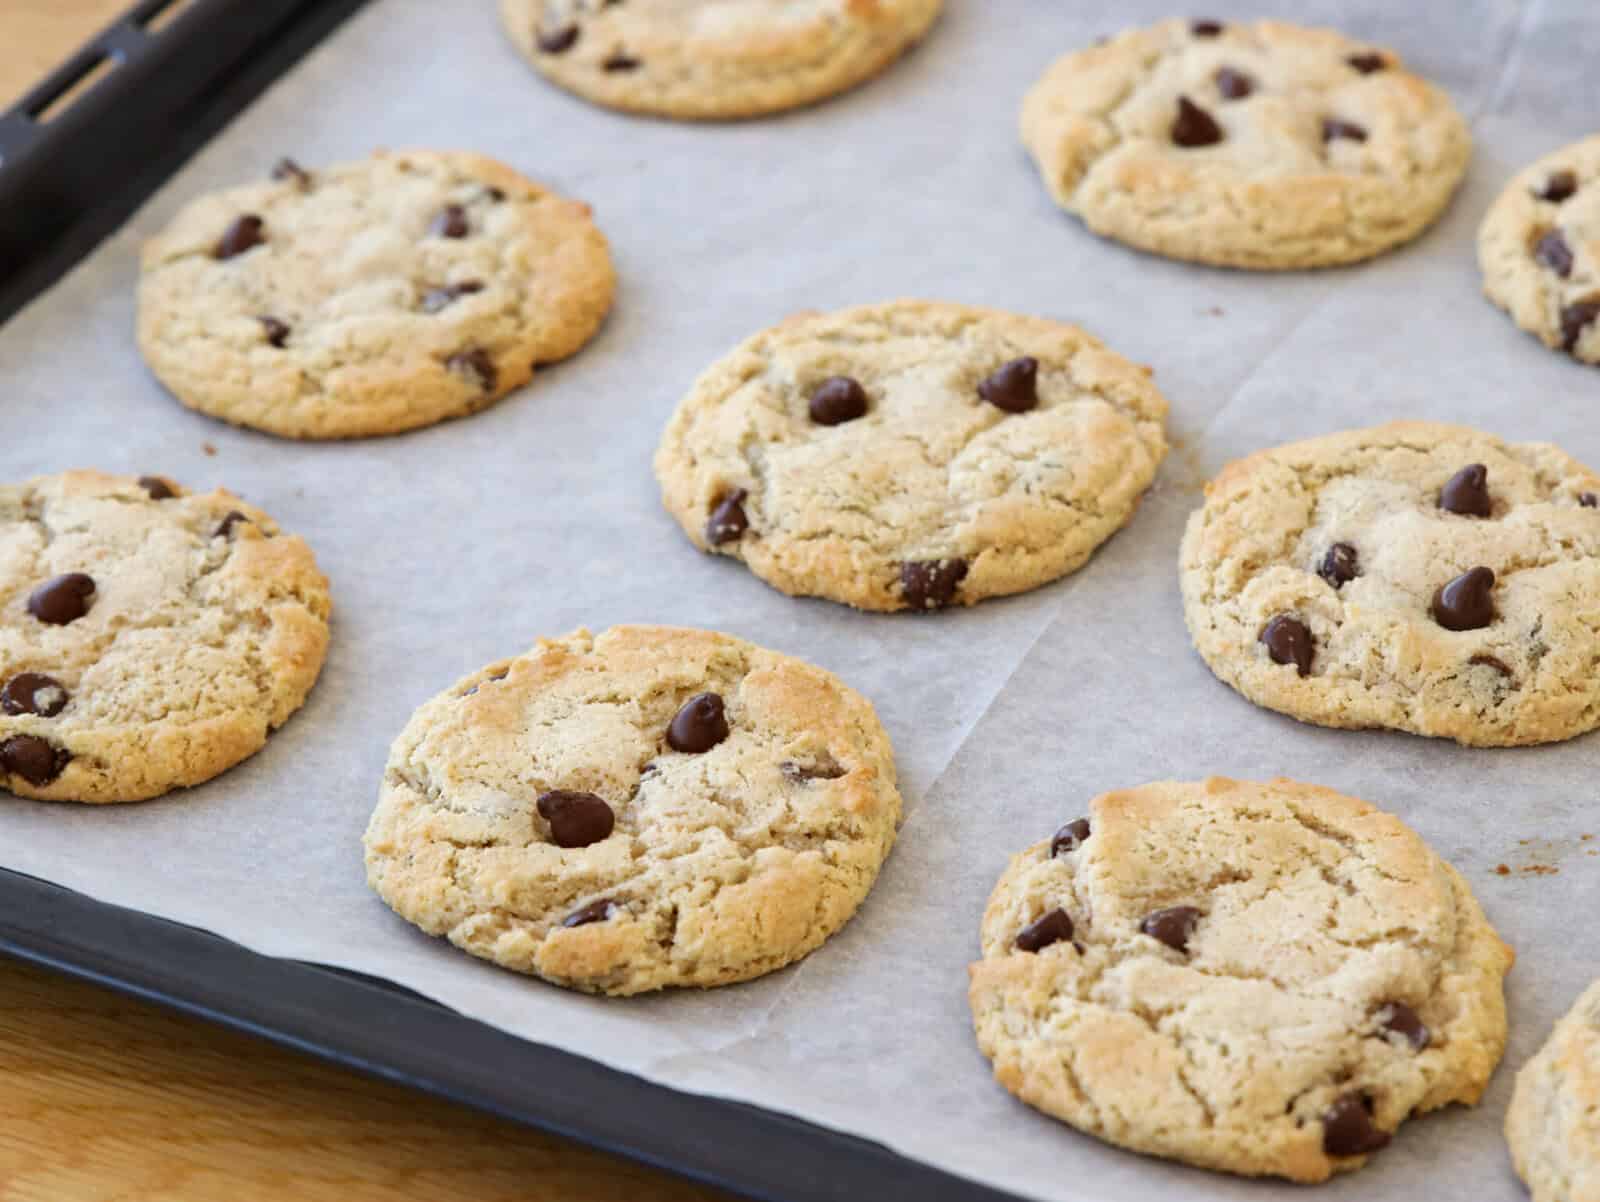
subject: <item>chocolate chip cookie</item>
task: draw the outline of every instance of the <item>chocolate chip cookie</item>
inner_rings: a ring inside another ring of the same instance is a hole
[[[615,109],[689,120],[747,118],[805,105],[849,89],[884,70],[923,35],[942,10],[939,0],[501,0],[502,19],[514,44],[545,77],[586,99]]]
[[[1464,427],[1407,422],[1322,437],[1267,450],[1231,464],[1207,486],[1205,505],[1189,519],[1179,566],[1186,619],[1197,650],[1214,672],[1255,703],[1308,722],[1347,728],[1383,727],[1490,747],[1565,740],[1600,725],[1600,549],[1600,476],[1553,445],[1510,443]]]
[[[184,404],[213,416],[288,437],[326,439],[395,433],[481,410],[529,380],[538,365],[572,355],[596,332],[611,303],[615,281],[606,241],[592,223],[587,206],[555,195],[500,163],[471,153],[414,151],[310,170],[284,159],[263,181],[198,198],[145,246],[139,296],[138,343],[153,372]]]
[[[982,920],[982,960],[971,967],[970,999],[978,1042],[1001,1084],[1028,1104],[1114,1145],[1211,1169],[1313,1182],[1359,1167],[1387,1145],[1405,1118],[1454,1103],[1476,1104],[1503,1052],[1507,1027],[1502,981],[1513,960],[1459,875],[1402,822],[1363,801],[1290,780],[1256,783],[1213,778],[1200,783],[1164,782],[1100,795],[1073,821],[1012,859],[994,891]]]
[[[1535,1202],[1600,1202],[1600,984],[1597,980],[1558,1024],[1545,1045],[1520,1072],[1506,1122],[1506,1133],[1518,1174],[1528,1186]]]
[[[1489,211],[1479,231],[1478,251],[1486,295],[1507,312],[1520,328],[1585,363],[1600,364],[1600,134],[1548,154],[1514,177]]]
[[[1023,106],[1020,131],[1053,199],[1099,234],[1166,257],[1231,267],[1270,270],[1328,266],[1366,259],[1414,238],[1440,215],[1464,174],[1472,145],[1467,125],[1445,92],[1408,71],[1395,53],[1334,32],[1271,21],[1233,22],[1170,20],[1064,56],[1031,90]]]
[[[1143,368],[1134,366],[1073,325],[992,310],[930,302],[900,301],[823,314],[803,314],[754,336],[703,373],[669,423],[655,460],[665,504],[698,548],[742,560],[763,581],[793,595],[820,596],[869,610],[927,610],[1027,590],[1072,572],[1131,517],[1167,450],[1163,430],[1167,405]]]
[[[321,669],[328,641],[329,588],[305,542],[283,533],[265,513],[226,492],[191,493],[165,476],[123,477],[92,471],[73,471],[0,488],[0,782],[19,797],[102,803],[142,800],[208,780],[248,757],[302,704]]]
[[[807,955],[849,919],[870,889],[893,843],[901,809],[891,745],[869,702],[825,671],[723,634],[637,625],[543,641],[523,656],[489,665],[421,707],[395,742],[365,842],[369,883],[398,914],[427,932],[507,968],[588,992],[625,995],[672,986],[716,986],[763,975]]]

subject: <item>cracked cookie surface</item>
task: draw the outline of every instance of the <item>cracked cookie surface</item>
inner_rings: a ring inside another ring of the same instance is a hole
[[[1557,1024],[1545,1046],[1520,1070],[1506,1122],[1506,1133],[1518,1174],[1529,1188],[1534,1202],[1600,1202],[1600,984],[1597,980]]]
[[[1217,676],[1257,704],[1308,722],[1344,728],[1390,728],[1487,747],[1532,744],[1571,738],[1600,724],[1600,476],[1551,444],[1511,444],[1462,426],[1405,422],[1321,437],[1260,452],[1229,465],[1207,486],[1205,504],[1190,517],[1179,562],[1185,616],[1195,647]]]
[[[394,744],[365,843],[369,883],[398,914],[427,932],[504,967],[585,991],[623,996],[670,986],[717,986],[757,977],[806,956],[847,921],[865,897],[894,841],[901,808],[891,745],[869,702],[824,670],[723,634],[678,628],[626,626],[542,641],[524,655],[487,666],[421,707]]]
[[[1513,177],[1487,214],[1478,234],[1478,252],[1486,296],[1511,315],[1514,322],[1550,347],[1567,352],[1582,362],[1600,365],[1600,138],[1597,134],[1541,158]]]
[[[1459,875],[1397,818],[1330,790],[1285,780],[1257,783],[1214,778],[1203,782],[1163,782],[1104,794],[1089,803],[1086,817],[1013,858],[990,898],[982,923],[982,959],[971,967],[970,999],[978,1042],[1001,1084],[1028,1104],[1112,1144],[1213,1169],[1313,1182],[1363,1165],[1408,1115],[1479,1099],[1503,1050],[1506,1030],[1503,978],[1513,961]]]
[[[516,48],[547,78],[589,101],[622,110],[690,120],[747,118],[805,105],[844,91],[883,71],[923,35],[940,13],[943,0],[500,0],[503,23]]]
[[[100,803],[142,800],[210,779],[256,752],[303,702],[321,670],[328,642],[329,588],[305,542],[282,532],[265,513],[226,492],[191,493],[164,477],[127,478],[93,471],[73,471],[0,488],[0,780],[14,794],[32,798]]]
[[[1440,215],[1463,176],[1471,152],[1470,130],[1445,92],[1405,69],[1397,55],[1335,32],[1270,21],[1228,23],[1170,20],[1062,57],[1031,90],[1021,112],[1021,134],[1053,199],[1096,233],[1166,257],[1239,268],[1290,269],[1338,265],[1368,258],[1414,238]]]
[[[702,374],[668,424],[655,461],[665,504],[697,547],[740,559],[763,581],[791,595],[820,596],[869,610],[928,609],[1027,590],[1072,572],[1131,517],[1167,450],[1163,429],[1168,404],[1141,369],[1080,329],[1060,322],[953,304],[901,301],[821,314],[802,314],[749,339]]]
[[[557,196],[498,162],[472,153],[413,151],[309,170],[284,160],[266,181],[201,196],[144,246],[138,317],[138,345],[154,373],[185,405],[224,420],[293,438],[325,439],[391,434],[479,411],[525,383],[539,366],[573,354],[596,333],[612,302],[614,275],[608,248],[584,204]]]

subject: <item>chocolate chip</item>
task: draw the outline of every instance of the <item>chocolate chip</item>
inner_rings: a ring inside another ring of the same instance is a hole
[[[1593,492],[1584,492],[1579,494],[1578,499],[1578,504],[1583,507],[1592,508],[1600,508],[1600,496]]]
[[[1190,906],[1179,906],[1159,910],[1147,916],[1140,924],[1140,931],[1179,952],[1187,952],[1189,941],[1201,917],[1200,910]]]
[[[1560,314],[1560,322],[1562,334],[1562,349],[1570,353],[1575,350],[1586,328],[1600,316],[1600,296],[1576,302],[1563,308]]]
[[[138,478],[138,483],[152,500],[163,500],[170,499],[176,496],[175,491],[167,481],[159,477],[146,475]]]
[[[36,587],[27,600],[28,611],[40,621],[54,625],[66,625],[88,613],[96,588],[92,577],[82,573],[68,573],[55,577]]]
[[[608,920],[615,909],[615,903],[608,899],[601,899],[584,906],[568,915],[561,924],[562,927],[571,928]]]
[[[1178,100],[1178,114],[1170,128],[1171,139],[1178,146],[1189,148],[1203,147],[1221,142],[1224,136],[1221,128],[1207,112],[1186,97],[1180,96]]]
[[[1487,468],[1483,463],[1469,465],[1456,472],[1441,489],[1438,499],[1439,508],[1461,515],[1488,518],[1492,510],[1491,500],[1487,486]]]
[[[271,178],[278,181],[293,180],[301,191],[305,191],[310,188],[312,181],[311,175],[289,157],[283,157],[274,166],[271,172]]]
[[[1559,278],[1566,278],[1570,276],[1574,261],[1571,249],[1560,229],[1552,229],[1539,238],[1532,251],[1533,257],[1537,262],[1553,271]]]
[[[627,72],[635,70],[642,65],[641,60],[621,52],[615,52],[602,62],[602,69],[610,73]]]
[[[1064,910],[1057,908],[1047,913],[1022,929],[1016,937],[1015,946],[1023,952],[1036,953],[1053,944],[1071,939],[1074,931],[1074,923]]]
[[[491,392],[495,389],[498,373],[495,363],[486,351],[478,347],[453,353],[444,362],[446,370],[472,376],[482,391]]]
[[[446,238],[459,239],[468,236],[470,227],[464,208],[457,204],[448,204],[432,220],[427,231],[432,235]]]
[[[1537,199],[1554,203],[1560,203],[1570,198],[1577,191],[1578,181],[1575,173],[1567,169],[1558,169],[1550,174],[1541,188],[1534,190],[1533,194]]]
[[[264,220],[258,216],[249,214],[238,217],[226,230],[212,252],[216,259],[225,260],[241,254],[255,246],[264,243]]]
[[[255,319],[262,325],[267,343],[276,348],[283,348],[291,332],[290,326],[275,317],[263,315]]]
[[[553,790],[540,795],[536,803],[538,812],[549,824],[553,843],[562,848],[583,848],[602,841],[612,834],[616,818],[610,806],[594,793],[563,790]]]
[[[1215,82],[1220,93],[1225,99],[1234,100],[1248,97],[1254,90],[1254,81],[1250,75],[1225,66],[1218,69],[1215,75]]]
[[[1331,142],[1337,139],[1345,139],[1361,142],[1367,141],[1368,133],[1364,127],[1356,123],[1334,118],[1324,118],[1322,124],[1322,138],[1325,143]]]
[[[241,511],[234,510],[227,513],[214,530],[211,537],[219,537],[229,539],[233,538],[233,530],[238,523],[252,521]]]
[[[69,699],[66,689],[54,678],[40,673],[24,672],[12,677],[0,690],[0,706],[10,715],[32,714],[44,717],[54,717],[64,709]]]
[[[424,295],[421,302],[422,312],[429,314],[434,314],[445,308],[461,296],[470,295],[483,291],[485,285],[479,280],[468,280],[430,289]]]
[[[1389,1002],[1379,1010],[1375,1017],[1384,1032],[1399,1035],[1410,1043],[1416,1051],[1424,1050],[1430,1043],[1431,1033],[1414,1010],[1406,1002]]]
[[[537,47],[544,53],[557,54],[567,52],[578,40],[580,32],[578,24],[572,23],[553,30],[536,32]]]
[[[730,733],[723,700],[718,694],[707,692],[693,696],[681,706],[668,727],[666,741],[673,750],[689,753],[704,753],[724,741]]]
[[[1052,858],[1075,851],[1090,837],[1091,827],[1088,818],[1080,818],[1062,826],[1056,832],[1051,841],[1050,853]]]
[[[490,202],[495,203],[503,202],[506,198],[506,193],[503,189],[493,186],[485,187],[484,195]]]
[[[1220,21],[1209,19],[1197,19],[1191,22],[1190,29],[1194,36],[1206,38],[1215,37],[1221,34],[1225,25]]]
[[[0,770],[19,776],[35,787],[42,787],[55,779],[72,757],[63,750],[55,748],[45,739],[32,735],[23,734],[9,737],[0,743]]]
[[[1358,576],[1358,553],[1353,545],[1343,542],[1331,544],[1318,567],[1318,574],[1337,590]]]
[[[1259,641],[1265,645],[1273,662],[1284,665],[1293,664],[1301,677],[1309,675],[1315,652],[1314,640],[1310,630],[1302,621],[1286,614],[1281,614],[1272,618],[1260,632]]]
[[[820,425],[832,427],[860,418],[868,411],[868,397],[860,383],[851,377],[838,376],[825,379],[811,395],[809,402],[809,414],[812,421]]]
[[[714,506],[706,523],[704,534],[707,542],[714,546],[737,540],[748,530],[749,522],[742,503],[748,496],[747,489],[737,488],[725,496]]]
[[[1017,414],[1033,409],[1038,404],[1037,385],[1038,361],[1032,357],[1021,357],[1007,362],[978,384],[977,391],[983,400],[1008,413]]]
[[[1363,1155],[1378,1151],[1387,1146],[1391,1136],[1373,1126],[1370,1101],[1358,1092],[1348,1092],[1336,1099],[1323,1114],[1323,1145],[1326,1155],[1340,1157]]]
[[[1383,70],[1388,64],[1383,55],[1375,52],[1363,52],[1347,57],[1346,62],[1355,70],[1362,74],[1370,74]]]
[[[925,610],[941,608],[952,603],[960,583],[969,571],[965,559],[953,558],[940,560],[906,562],[901,564],[900,571],[901,595],[911,608]]]
[[[1432,603],[1432,614],[1438,624],[1449,630],[1462,631],[1481,629],[1490,625],[1496,616],[1493,601],[1492,590],[1496,580],[1495,574],[1490,568],[1480,566],[1471,569],[1441,587],[1436,593]]]

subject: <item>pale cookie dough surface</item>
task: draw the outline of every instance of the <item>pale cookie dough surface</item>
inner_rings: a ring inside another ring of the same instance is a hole
[[[1117,1146],[1213,1169],[1313,1182],[1365,1164],[1365,1155],[1330,1155],[1324,1146],[1326,1114],[1352,1093],[1370,1104],[1370,1133],[1379,1145],[1411,1114],[1478,1100],[1503,1050],[1506,1026],[1502,979],[1513,961],[1459,875],[1395,817],[1329,790],[1284,780],[1256,784],[1215,778],[1199,783],[1164,782],[1105,794],[1088,803],[1088,838],[1052,857],[1049,839],[1014,857],[992,894],[982,922],[982,959],[971,968],[970,998],[978,1042],[1002,1085],[1030,1105]],[[1180,905],[1199,911],[1182,950],[1140,931],[1149,914]],[[1058,907],[1072,920],[1072,936],[1030,952],[1017,947],[1018,933]],[[1392,1019],[1398,1004],[1410,1010],[1409,1039]]]
[[[623,995],[673,986],[715,986],[757,977],[805,956],[845,923],[864,899],[894,841],[901,806],[891,745],[870,703],[827,672],[724,634],[664,627],[626,626],[542,642],[522,656],[488,666],[421,707],[395,742],[365,842],[369,883],[396,912],[425,931],[504,967],[589,992]],[[537,800],[554,789],[596,794],[613,811],[615,825],[606,837],[581,847],[561,847]],[[677,751],[667,744],[667,730],[684,702],[707,691],[723,698],[728,736],[704,752]],[[564,926],[575,913],[598,906],[606,917]]]
[[[596,332],[611,304],[615,279],[607,245],[583,204],[557,196],[496,161],[468,152],[393,152],[330,167],[274,171],[274,178],[198,198],[144,247],[137,334],[144,357],[159,379],[186,405],[224,420],[295,438],[341,438],[395,433],[481,410],[530,379],[537,366],[572,355]],[[221,244],[240,219],[260,219],[255,241],[230,257],[218,257]]]
[[[1269,21],[1229,23],[1208,36],[1206,23],[1170,20],[1064,56],[1029,92],[1021,112],[1021,134],[1054,200],[1100,234],[1167,257],[1240,268],[1291,269],[1344,264],[1368,258],[1414,238],[1442,212],[1463,175],[1472,149],[1469,128],[1445,92],[1406,70],[1396,54],[1334,32]],[[1181,96],[1205,112],[1221,140],[1181,146],[1174,136]],[[1330,128],[1363,135],[1327,137]]]
[[[1189,520],[1179,562],[1185,615],[1196,649],[1214,672],[1253,702],[1308,722],[1344,728],[1389,728],[1487,746],[1533,744],[1569,738],[1600,726],[1600,540],[1600,476],[1551,444],[1513,444],[1465,427],[1407,422],[1331,435],[1267,450],[1230,464],[1207,486],[1205,503]],[[1434,597],[1443,585],[1479,566],[1494,572],[1492,621],[1478,629],[1448,630],[1434,617]],[[1476,463],[1485,466],[1490,515],[1478,517],[1442,509],[1439,494],[1456,473]],[[1306,674],[1293,662],[1276,662],[1261,639],[1269,623],[1281,616],[1308,630],[1313,655]],[[1319,571],[1335,543],[1353,549],[1355,577],[1337,587]]]
[[[1559,1023],[1540,1052],[1520,1071],[1506,1123],[1506,1133],[1517,1171],[1528,1187],[1535,1202],[1600,1202],[1600,982],[1595,982]]]
[[[1514,322],[1552,348],[1564,350],[1583,362],[1600,365],[1600,134],[1550,153],[1513,177],[1486,216],[1478,235],[1478,253],[1487,297],[1510,314]]]
[[[1039,586],[1074,570],[1131,517],[1167,450],[1163,429],[1168,406],[1144,369],[1129,362],[1077,327],[1043,319],[950,304],[901,301],[791,319],[748,340],[703,373],[670,421],[655,460],[665,504],[697,547],[740,558],[758,577],[788,594],[820,596],[870,610],[921,609],[974,602]],[[979,395],[981,383],[1019,357],[1037,360],[1036,406],[1010,413]],[[864,415],[831,427],[813,420],[809,400],[824,381],[837,376],[856,380],[867,397]],[[713,510],[741,489],[748,528],[741,536],[713,544],[706,528]],[[926,574],[907,594],[907,571]]]
[[[617,109],[681,119],[733,119],[751,117],[804,105],[840,93],[881,72],[921,37],[939,15],[943,0],[500,0],[503,23],[515,45],[537,70],[559,85],[591,101]]]
[[[21,797],[88,802],[133,802],[206,781],[253,754],[303,702],[319,673],[328,643],[329,587],[303,540],[283,533],[267,514],[222,490],[189,494],[173,481],[74,471],[0,488],[0,785]],[[44,621],[30,609],[30,596],[59,576],[82,573],[94,581],[85,609],[57,598],[44,611],[65,622]]]

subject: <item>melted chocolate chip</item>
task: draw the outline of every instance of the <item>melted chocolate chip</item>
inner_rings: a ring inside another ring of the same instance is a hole
[[[1489,568],[1480,566],[1471,569],[1442,586],[1436,593],[1432,603],[1432,614],[1438,624],[1451,631],[1464,631],[1485,628],[1493,622],[1496,617],[1492,592],[1496,579],[1495,573]]]
[[[248,522],[252,520],[240,511],[235,510],[227,513],[214,530],[212,536],[228,539],[232,539],[235,526],[241,522]]]
[[[1047,913],[1022,929],[1016,937],[1015,946],[1022,952],[1036,953],[1053,944],[1071,939],[1074,931],[1074,923],[1064,910],[1057,908]]]
[[[283,157],[274,166],[271,172],[271,179],[279,181],[292,180],[301,191],[308,191],[312,182],[311,174],[299,166],[295,161],[288,157]]]
[[[1359,575],[1358,564],[1358,552],[1353,545],[1343,542],[1331,544],[1318,567],[1318,574],[1337,590]]]
[[[1569,353],[1574,351],[1586,328],[1600,316],[1600,296],[1576,302],[1563,308],[1560,314],[1560,321],[1562,336],[1562,349]]]
[[[264,315],[256,319],[262,326],[267,343],[276,348],[283,348],[291,332],[291,328],[285,323],[275,317]]]
[[[1197,19],[1191,22],[1190,29],[1193,36],[1206,38],[1215,37],[1221,34],[1225,25],[1220,21],[1209,19]]]
[[[1201,917],[1200,910],[1190,906],[1179,906],[1159,910],[1147,916],[1140,924],[1141,933],[1154,938],[1178,952],[1187,952],[1189,941],[1195,930]]]
[[[868,397],[860,383],[851,377],[837,376],[823,381],[810,396],[809,413],[811,420],[817,424],[831,427],[855,420],[865,415],[868,407]]]
[[[47,785],[57,777],[70,759],[68,753],[54,747],[45,739],[32,735],[23,734],[9,737],[0,743],[0,770],[20,777],[35,787]]]
[[[460,240],[468,235],[470,228],[465,210],[460,204],[448,204],[432,220],[427,231],[434,236]]]
[[[1577,191],[1578,183],[1576,175],[1572,170],[1558,169],[1550,174],[1541,188],[1534,190],[1533,195],[1538,199],[1553,203],[1560,203],[1570,198]]]
[[[584,906],[568,915],[561,924],[562,927],[571,928],[608,920],[615,909],[615,903],[607,899],[601,899]]]
[[[1388,64],[1383,55],[1375,52],[1364,52],[1346,57],[1346,61],[1350,67],[1362,74],[1370,74],[1383,70]]]
[[[1397,1035],[1405,1039],[1417,1051],[1425,1050],[1431,1040],[1431,1033],[1414,1010],[1406,1002],[1391,1002],[1380,1008],[1375,1017],[1383,1032]]]
[[[615,52],[602,62],[602,69],[608,73],[627,72],[635,70],[642,65],[641,60],[621,52]]]
[[[1323,1114],[1323,1145],[1326,1155],[1340,1157],[1364,1155],[1381,1150],[1390,1142],[1390,1136],[1373,1125],[1370,1102],[1360,1092],[1350,1092],[1339,1096]]]
[[[552,841],[561,848],[583,848],[602,841],[612,834],[616,818],[610,806],[600,797],[592,793],[563,790],[553,790],[540,795],[536,802],[538,813],[549,822]]]
[[[493,360],[486,351],[479,347],[454,353],[446,359],[444,365],[447,370],[473,377],[480,389],[485,392],[493,392],[498,376],[498,371]]]
[[[666,736],[667,745],[677,751],[696,754],[708,751],[726,739],[730,733],[723,700],[718,694],[708,692],[693,696],[681,706],[669,725]]]
[[[10,715],[34,714],[43,717],[54,717],[64,709],[69,699],[68,691],[54,678],[40,673],[24,672],[10,678],[0,690],[0,706]]]
[[[1178,100],[1178,113],[1170,128],[1170,137],[1177,146],[1188,148],[1197,148],[1215,144],[1223,141],[1223,132],[1215,120],[1204,109],[1181,95]]]
[[[1309,675],[1315,652],[1314,639],[1307,625],[1292,616],[1281,614],[1272,618],[1260,632],[1259,641],[1265,645],[1273,662],[1284,665],[1294,665],[1301,677]]]
[[[978,395],[985,401],[1008,413],[1016,414],[1033,409],[1038,403],[1037,386],[1038,360],[1032,357],[1021,357],[1007,362],[978,384]]]
[[[91,577],[82,573],[67,573],[53,578],[36,587],[28,598],[27,609],[37,620],[54,625],[66,625],[87,614],[97,587]]]
[[[722,545],[740,538],[749,528],[748,517],[741,503],[749,496],[746,489],[736,488],[720,500],[713,508],[708,518],[704,532],[707,542],[714,546]]]
[[[1325,144],[1340,139],[1345,139],[1360,142],[1366,142],[1368,135],[1367,129],[1359,124],[1335,118],[1324,118],[1322,124],[1322,137]]]
[[[573,23],[547,31],[541,30],[536,33],[536,42],[540,51],[550,54],[564,53],[575,45],[579,38],[580,30],[577,24]]]
[[[239,217],[230,225],[214,248],[213,255],[216,259],[225,260],[236,256],[264,242],[264,222],[261,217],[247,214]]]
[[[1247,97],[1254,91],[1254,80],[1247,74],[1225,66],[1218,69],[1215,75],[1215,80],[1219,93],[1226,99],[1235,100]]]
[[[1080,818],[1061,826],[1052,838],[1050,852],[1052,858],[1075,851],[1090,837],[1091,827],[1088,818]]]
[[[1580,506],[1593,509],[1600,508],[1600,496],[1593,492],[1584,492],[1579,494],[1578,499],[1578,503]]]
[[[152,500],[163,500],[170,499],[176,496],[175,491],[164,478],[146,475],[138,478],[138,483]]]
[[[1487,468],[1483,463],[1467,465],[1454,474],[1442,488],[1438,497],[1438,508],[1460,515],[1487,518],[1491,515],[1492,504],[1487,485]]]
[[[429,314],[437,313],[462,296],[475,294],[483,291],[485,285],[479,280],[468,280],[430,289],[424,293],[421,303],[422,312]]]
[[[940,560],[906,562],[901,564],[900,571],[901,594],[910,608],[924,610],[943,608],[953,602],[959,585],[969,571],[965,559],[953,558]]]
[[[1558,229],[1552,229],[1544,234],[1534,245],[1532,255],[1537,262],[1553,271],[1559,278],[1568,278],[1571,273],[1574,261],[1573,253],[1562,232]]]

